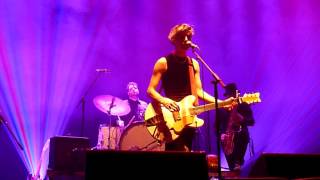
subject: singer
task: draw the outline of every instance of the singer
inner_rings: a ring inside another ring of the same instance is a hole
[[[202,82],[201,84],[199,64],[196,59],[187,56],[187,50],[197,47],[191,40],[194,34],[194,30],[191,25],[183,23],[174,26],[167,37],[174,47],[172,52],[160,58],[156,61],[147,91],[150,98],[158,104],[162,104],[167,109],[172,112],[176,112],[180,110],[179,103],[183,98],[189,95],[194,95],[196,98],[193,105],[198,105],[198,97],[206,102],[212,103],[215,101],[214,97],[205,92],[202,88]],[[184,151],[189,152],[197,149],[193,149],[192,143],[195,135],[195,128],[190,126],[185,126],[177,139],[171,141],[167,141],[165,145],[165,151]],[[159,131],[163,131],[163,134],[167,135],[166,130],[161,122],[157,124]],[[161,90],[164,90],[164,94],[157,90],[161,81],[162,86]]]

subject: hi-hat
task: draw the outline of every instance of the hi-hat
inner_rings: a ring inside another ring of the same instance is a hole
[[[129,113],[130,111],[130,107],[126,102],[119,98],[114,96],[108,95],[98,95],[100,96],[96,96],[93,100],[94,105],[101,111],[110,115],[119,116],[123,116]]]

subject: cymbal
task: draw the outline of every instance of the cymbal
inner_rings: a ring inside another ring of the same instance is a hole
[[[101,111],[108,114],[118,116],[123,116],[129,113],[130,111],[130,106],[121,99],[117,97],[109,95],[98,95],[100,96],[96,96],[93,100],[94,105]]]

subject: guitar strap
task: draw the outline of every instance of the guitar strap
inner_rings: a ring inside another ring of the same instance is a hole
[[[195,69],[194,68],[192,59],[189,56],[188,59],[189,71],[190,83],[192,96],[193,94],[196,98],[195,103],[194,105],[198,105],[199,104],[198,101],[198,97],[196,91],[196,87],[195,80],[194,75],[195,77],[194,73]]]

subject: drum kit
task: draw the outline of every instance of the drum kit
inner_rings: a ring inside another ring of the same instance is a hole
[[[124,150],[147,151],[164,151],[164,145],[158,142],[149,132],[144,122],[134,122],[131,120],[135,117],[132,117],[127,126],[124,126],[120,116],[124,116],[130,113],[130,106],[127,101],[121,99],[117,97],[110,95],[99,95],[94,98],[93,102],[96,108],[103,112],[107,114],[108,120],[109,122],[106,124],[101,124],[99,129],[98,140],[97,144],[96,149],[103,150]],[[118,116],[117,126],[112,126],[111,121],[111,116]]]

